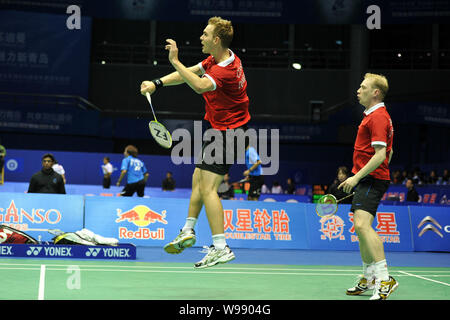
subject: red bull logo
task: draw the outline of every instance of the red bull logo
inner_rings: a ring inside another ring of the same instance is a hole
[[[145,227],[153,223],[158,222],[165,224],[169,223],[165,220],[166,216],[166,210],[164,210],[159,213],[151,209],[144,205],[137,205],[130,210],[124,211],[123,213],[121,209],[117,209],[117,218],[114,222],[119,223],[125,221],[127,221],[139,227],[137,231],[133,230],[129,230],[125,227],[120,227],[118,231],[119,231],[119,239],[140,239],[165,240],[165,228],[159,228],[155,231]]]
[[[129,210],[124,212],[123,213],[121,209],[117,209],[117,214],[118,218],[114,221],[117,223],[127,220],[127,221],[132,223],[139,227],[143,227],[147,226],[152,223],[159,222],[167,225],[167,221],[165,220],[166,214],[166,210],[162,210],[161,214],[154,211],[144,205],[139,205]]]

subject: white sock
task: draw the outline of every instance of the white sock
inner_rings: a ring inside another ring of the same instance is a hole
[[[186,220],[184,227],[183,226],[182,231],[185,231],[189,229],[194,229],[195,225],[197,221],[197,218],[189,217],[187,217]]]
[[[385,281],[389,280],[389,274],[386,261],[385,259],[378,262],[374,263],[374,267],[375,275],[376,279],[383,281]]]
[[[225,235],[223,234],[217,234],[212,236],[213,241],[213,245],[214,245],[216,249],[221,250],[223,250],[227,244],[225,239]]]
[[[373,262],[368,264],[363,261],[363,269],[364,277],[369,281],[371,280],[374,275],[374,264]]]

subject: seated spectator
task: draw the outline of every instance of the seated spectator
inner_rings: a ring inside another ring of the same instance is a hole
[[[395,170],[392,175],[392,179],[391,183],[394,184],[401,184],[402,182],[402,176],[400,170]]]
[[[53,155],[49,153],[50,154],[45,154],[42,158],[42,169],[31,177],[29,185],[28,193],[45,193],[64,194],[66,193],[63,179],[61,175],[55,172],[52,168],[56,161]]]
[[[229,179],[229,175],[228,173],[224,175],[222,183],[219,185],[218,190],[218,194],[220,199],[222,199],[226,200],[234,198],[234,188],[232,184],[230,183]]]
[[[264,194],[270,193],[270,191],[266,184],[263,184],[261,188],[261,193],[266,193]]]
[[[273,184],[271,191],[272,194],[282,194],[283,192],[283,190],[281,186],[278,181],[274,181]]]
[[[401,178],[402,182],[400,182],[404,185],[405,185],[407,180],[410,178],[411,178],[411,174],[406,170],[403,170]]]
[[[419,196],[415,188],[414,187],[414,182],[412,179],[408,179],[406,183],[406,186],[408,189],[406,201],[411,202],[418,202],[419,198]]]
[[[429,184],[436,184],[438,180],[438,178],[435,170],[431,170],[430,174],[429,175],[426,180],[426,183]]]
[[[437,184],[442,185],[446,185],[450,184],[450,176],[448,168],[443,170],[443,174],[442,176],[438,178]]]
[[[416,167],[413,174],[412,179],[415,185],[419,185],[423,184],[422,174],[420,170],[420,168]]]
[[[173,191],[175,188],[175,181],[173,177],[172,172],[171,173],[170,171],[166,173],[166,177],[162,182],[162,190],[165,191]]]
[[[341,199],[348,195],[348,194],[341,189],[338,189],[338,186],[343,182],[349,177],[349,175],[347,167],[343,166],[342,166],[338,168],[337,172],[337,176],[333,183],[329,186],[328,191],[328,193],[334,195],[337,199]],[[343,200],[339,203],[347,204],[351,204],[352,202],[352,197]]]
[[[285,193],[288,194],[295,194],[296,188],[295,184],[294,184],[292,179],[290,178],[288,178],[287,181],[287,186],[285,190]]]

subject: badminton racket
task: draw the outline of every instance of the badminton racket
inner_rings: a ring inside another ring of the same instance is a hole
[[[352,193],[338,200],[335,196],[331,194],[327,194],[321,197],[318,201],[315,208],[317,215],[320,217],[330,216],[330,217],[336,213],[338,208],[338,203],[354,195],[354,193]]]
[[[154,118],[154,120],[150,121],[149,124],[149,129],[151,134],[158,144],[163,147],[167,149],[171,147],[172,145],[172,138],[170,132],[166,129],[164,125],[157,121],[154,110],[152,104],[151,98],[149,93],[147,91],[146,96],[148,101],[150,105]]]

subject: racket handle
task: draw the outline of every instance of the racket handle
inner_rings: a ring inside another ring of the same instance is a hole
[[[338,200],[337,201],[338,204],[339,202],[348,198],[354,195],[355,193],[354,192],[350,194]]]

